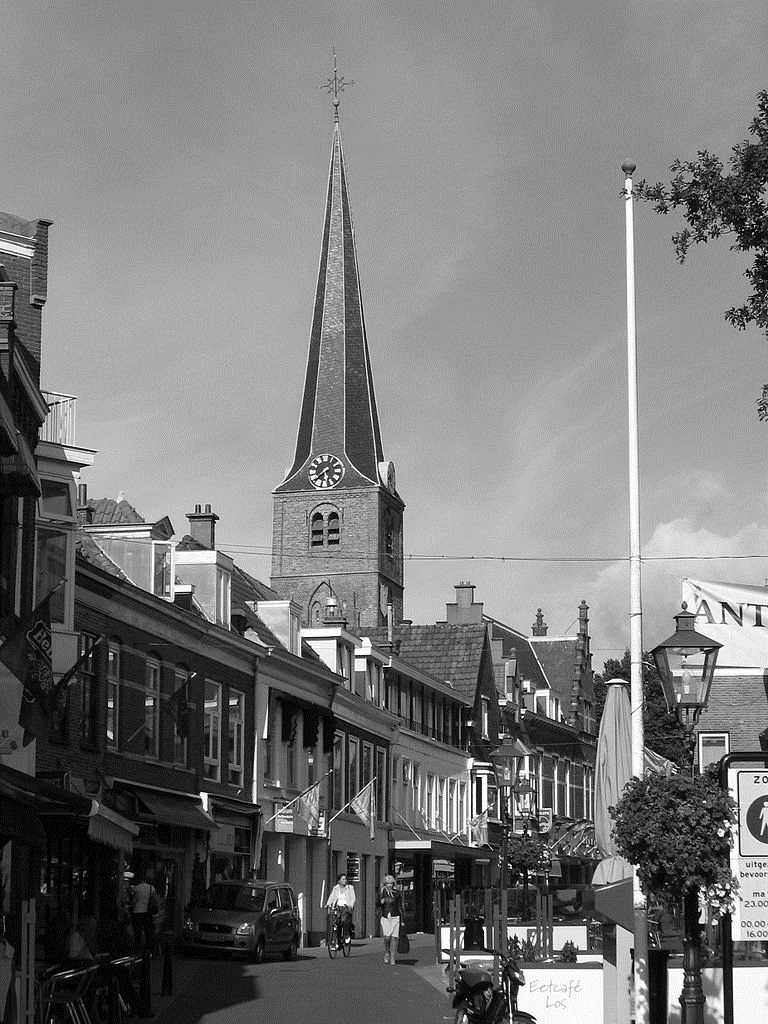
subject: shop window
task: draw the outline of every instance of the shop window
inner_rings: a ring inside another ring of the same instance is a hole
[[[155,660],[146,660],[146,677],[144,700],[144,751],[146,756],[155,760],[159,759],[159,733],[161,673],[160,663]]]
[[[204,777],[213,781],[220,781],[221,771],[221,685],[210,680],[205,679],[204,731]]]
[[[230,689],[228,701],[228,783],[242,787],[244,775],[244,714],[245,694]]]
[[[110,641],[108,645],[107,664],[107,697],[106,726],[107,748],[114,750],[119,750],[120,734],[119,728],[120,716],[120,648],[117,642]]]

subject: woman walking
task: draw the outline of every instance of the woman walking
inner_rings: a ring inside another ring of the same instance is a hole
[[[396,888],[395,878],[391,875],[386,875],[378,897],[377,910],[380,916],[381,928],[384,939],[384,963],[394,965],[401,923],[404,918],[404,910],[401,891]]]

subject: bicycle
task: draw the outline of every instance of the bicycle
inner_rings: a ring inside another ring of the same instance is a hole
[[[329,955],[333,960],[340,950],[344,957],[349,957],[351,952],[351,942],[346,941],[342,933],[342,916],[340,911],[337,907],[329,908],[327,919],[326,942]]]

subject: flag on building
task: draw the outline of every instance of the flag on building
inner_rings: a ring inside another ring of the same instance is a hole
[[[488,845],[488,810],[486,809],[480,814],[471,819],[469,823],[472,842],[479,846]]]
[[[53,713],[57,694],[52,671],[52,644],[50,622],[50,609],[51,593],[32,611],[7,631],[5,639],[0,649],[0,659],[23,686],[23,691],[18,720],[24,731],[23,746],[27,745],[36,737],[44,738],[47,734],[48,725]]]
[[[320,811],[319,807],[320,797],[320,784],[318,781],[304,793],[299,796],[298,801],[297,809],[300,816],[306,823],[310,831],[317,831],[320,819]]]
[[[352,809],[369,829],[370,840],[374,840],[375,835],[376,803],[374,785],[374,780],[372,780],[349,802]]]

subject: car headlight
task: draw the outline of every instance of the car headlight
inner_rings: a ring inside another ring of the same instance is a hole
[[[240,936],[245,935],[249,935],[253,933],[254,928],[253,924],[249,923],[244,923],[237,927],[235,934]]]

